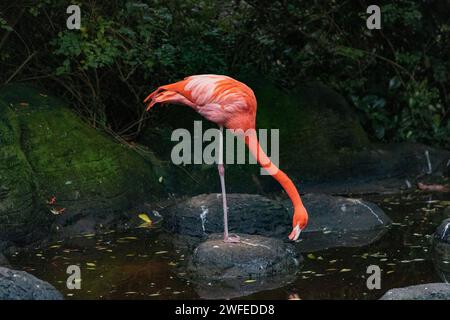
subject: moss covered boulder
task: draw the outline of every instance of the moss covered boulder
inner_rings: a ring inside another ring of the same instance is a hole
[[[75,225],[81,221],[80,229],[93,229],[102,223],[106,223],[115,217],[114,213],[121,213],[143,199],[151,199],[158,195],[159,189],[158,177],[153,174],[152,166],[134,151],[84,123],[78,116],[65,107],[65,103],[34,89],[23,86],[14,85],[0,88],[0,237],[23,239],[30,232],[45,232],[55,221],[55,226],[64,227]],[[89,216],[95,216],[95,221],[84,221]]]

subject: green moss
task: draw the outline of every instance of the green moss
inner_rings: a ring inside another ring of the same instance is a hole
[[[33,175],[32,169],[26,158],[20,146],[20,133],[18,121],[16,116],[6,104],[0,100],[0,239],[20,238],[26,235],[30,236],[30,232],[37,226],[45,223],[46,217],[39,214],[35,208],[35,198],[36,182]]]
[[[53,216],[49,209],[55,208],[66,208],[63,215],[65,220],[81,213],[108,214],[112,212],[119,212],[144,199],[155,199],[161,190],[157,177],[153,172],[151,164],[131,149],[115,141],[101,132],[90,127],[66,107],[62,101],[48,96],[28,87],[14,85],[0,89],[0,99],[9,105],[6,119],[0,125],[0,132],[4,138],[1,148],[3,159],[10,159],[11,165],[15,165],[14,170],[0,169],[0,174],[5,175],[8,171],[11,187],[21,198],[26,194],[36,199],[28,205],[34,208],[43,207],[45,216]],[[15,216],[23,214],[21,204],[11,203],[10,207],[16,208]],[[47,201],[54,196],[58,199],[55,206],[47,205]],[[1,206],[6,206],[8,202],[1,201]],[[29,186],[27,190],[23,190],[24,186]],[[14,198],[8,197],[13,202]]]

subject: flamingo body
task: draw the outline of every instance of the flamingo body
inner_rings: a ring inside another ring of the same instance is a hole
[[[187,105],[207,119],[225,128],[245,131],[255,128],[257,103],[253,90],[243,83],[227,76],[209,74],[205,75],[194,75],[174,83],[162,86],[148,95],[144,102],[148,103],[147,111],[158,103]],[[308,215],[301,201],[300,196],[295,186],[286,174],[277,168],[271,161],[260,146],[256,134],[253,129],[251,134],[245,137],[245,141],[250,151],[261,165],[280,183],[289,196],[294,205],[293,230],[289,236],[290,240],[297,240],[301,232],[306,226],[308,219]],[[224,169],[223,164],[218,166],[222,181]],[[226,225],[226,202],[224,198],[224,212]],[[225,197],[224,181],[223,181],[222,190]],[[227,236],[227,227],[225,232]]]

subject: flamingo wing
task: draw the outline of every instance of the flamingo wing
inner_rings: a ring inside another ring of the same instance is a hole
[[[252,90],[244,84],[227,76],[210,74],[196,75],[188,77],[183,80],[170,84],[162,86],[150,94],[143,102],[148,103],[147,110],[157,103],[172,103],[190,106],[207,119],[221,125],[225,125],[227,121],[239,114],[249,114],[255,116],[256,112],[256,99]]]

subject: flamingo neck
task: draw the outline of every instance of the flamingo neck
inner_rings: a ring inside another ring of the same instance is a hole
[[[306,223],[307,219],[307,214],[302,202],[299,194],[297,189],[290,178],[274,164],[261,147],[257,138],[256,133],[253,133],[245,136],[245,142],[253,156],[255,157],[258,162],[273,178],[279,182],[288,195],[294,207],[294,215],[300,215],[296,218],[299,218]]]

